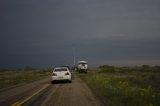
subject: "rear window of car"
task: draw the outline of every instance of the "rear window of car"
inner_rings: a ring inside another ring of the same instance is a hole
[[[84,66],[87,64],[85,63],[79,63],[79,65]]]
[[[57,71],[67,71],[67,68],[58,68],[53,71],[59,72]]]

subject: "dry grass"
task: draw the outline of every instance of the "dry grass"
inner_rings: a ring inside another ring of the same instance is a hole
[[[26,70],[28,71],[22,70],[0,70],[0,89],[3,88],[9,87],[15,85],[23,83],[27,83],[33,81],[41,79],[49,75],[49,71],[45,70]]]

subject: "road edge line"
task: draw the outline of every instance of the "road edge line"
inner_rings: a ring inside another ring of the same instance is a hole
[[[36,92],[34,93],[30,96],[18,102],[16,102],[10,106],[21,106],[22,105],[31,99],[36,95],[48,87],[50,84],[44,84],[46,85],[42,85],[44,86]]]

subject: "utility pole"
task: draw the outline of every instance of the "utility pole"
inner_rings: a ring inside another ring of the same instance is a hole
[[[76,62],[75,49],[75,47],[73,47],[73,63],[75,67]]]

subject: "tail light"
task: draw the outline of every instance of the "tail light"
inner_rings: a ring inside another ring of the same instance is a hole
[[[52,76],[57,76],[57,74],[55,73],[53,73]]]
[[[64,74],[66,75],[70,75],[70,73],[68,72],[66,73]]]

